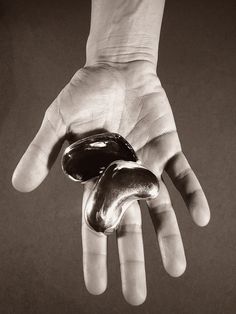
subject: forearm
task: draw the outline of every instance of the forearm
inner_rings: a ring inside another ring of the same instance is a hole
[[[87,44],[86,65],[89,65],[101,62],[127,62],[137,60],[146,60],[156,65],[157,61],[158,49],[161,25],[164,7],[164,0],[92,0],[91,28]]]

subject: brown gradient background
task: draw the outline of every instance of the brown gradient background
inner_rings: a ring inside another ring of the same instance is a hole
[[[161,36],[158,72],[172,105],[183,148],[198,176],[207,195],[212,212],[212,220],[207,228],[198,228],[193,224],[180,197],[169,182],[173,203],[182,232],[188,264],[186,272],[179,280],[172,278],[164,272],[151,221],[147,211],[143,207],[144,243],[145,247],[148,293],[147,301],[141,307],[130,307],[122,297],[116,241],[113,235],[109,240],[109,254],[108,258],[109,282],[107,291],[102,296],[93,296],[87,293],[83,281],[81,243],[81,187],[63,176],[58,160],[44,183],[35,191],[29,194],[20,194],[11,187],[11,176],[15,166],[40,125],[45,109],[73,75],[85,63],[85,48],[90,18],[90,1],[0,1],[0,98],[1,184],[0,213],[0,313],[68,314],[81,313],[120,313],[231,314],[236,313],[236,190],[235,178],[236,126],[236,61],[236,10],[235,1],[197,1],[191,0],[167,1],[165,11]]]

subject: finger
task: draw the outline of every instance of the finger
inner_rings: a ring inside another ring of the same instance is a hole
[[[93,187],[93,183],[87,183],[85,186],[83,199],[82,232],[83,259],[83,268],[85,284],[88,291],[92,294],[98,295],[102,293],[106,290],[107,284],[107,238],[104,234],[96,232],[89,228],[85,221],[84,214],[85,207],[87,199]]]
[[[169,274],[174,277],[177,277],[183,274],[186,268],[186,260],[182,240],[177,221],[171,202],[167,189],[163,181],[161,179],[160,184],[160,191],[158,197],[154,199],[147,202],[156,233],[159,244],[161,254],[164,267]]]
[[[127,210],[120,226],[117,231],[117,238],[119,255],[122,286],[122,290],[124,297],[129,304],[136,305],[142,304],[145,301],[147,292],[144,256],[142,233],[141,224],[141,217],[140,208],[138,202],[133,202]]]
[[[171,158],[167,165],[166,171],[181,194],[188,208],[193,220],[197,225],[202,226],[207,225],[210,219],[210,212],[208,203],[204,193],[200,184],[195,174],[191,168],[186,158],[182,151]]]
[[[53,164],[59,152],[63,142],[63,138],[66,132],[65,127],[58,109],[56,101],[50,106],[46,112],[41,126],[38,132],[19,162],[13,174],[12,181],[13,186],[18,190],[22,192],[29,192],[36,188],[44,180]]]

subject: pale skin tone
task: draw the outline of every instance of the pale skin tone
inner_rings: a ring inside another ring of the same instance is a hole
[[[144,51],[143,46],[139,49],[136,44],[131,46],[117,43],[117,38],[122,34],[113,37],[107,41],[112,44],[112,49],[105,47],[97,49],[93,41],[94,31],[99,39],[99,32],[104,33],[96,25],[99,21],[100,14],[98,8],[98,16],[93,11],[90,36],[87,47],[87,61],[85,66],[77,72],[47,110],[40,129],[20,161],[13,175],[13,184],[15,188],[23,192],[28,192],[36,188],[44,179],[48,173],[59,151],[60,146],[65,139],[74,139],[83,137],[91,133],[96,133],[102,130],[119,133],[128,140],[135,150],[142,163],[157,175],[160,180],[160,192],[157,198],[147,202],[156,233],[165,270],[173,277],[178,277],[185,271],[186,261],[181,237],[175,214],[171,204],[170,196],[161,176],[166,171],[181,194],[193,220],[197,225],[202,226],[206,225],[210,218],[210,214],[208,204],[199,182],[182,151],[172,111],[167,96],[156,74],[157,55],[153,54],[152,44]],[[137,305],[143,303],[146,297],[146,281],[141,223],[141,216],[139,204],[135,201],[128,209],[117,232],[117,238],[123,294],[126,301],[133,305]],[[90,230],[83,219],[82,226],[83,260],[85,285],[91,294],[100,294],[105,291],[107,284],[107,236]],[[127,2],[120,1],[117,15],[121,14],[120,19],[124,18],[122,25],[126,21],[131,22],[143,15],[139,5],[132,7],[128,11]],[[163,10],[163,1],[154,1],[156,7],[152,9],[152,0],[146,0],[150,5],[150,11],[159,10],[157,16],[152,17],[158,20],[156,27],[160,27]],[[89,182],[84,185],[83,210],[88,196],[95,182]],[[99,0],[93,3],[93,10],[100,4]],[[136,38],[129,34],[126,43],[130,43],[130,38]],[[118,17],[116,23],[110,29],[116,31]],[[129,12],[128,20],[123,12]],[[126,10],[122,12],[122,5],[126,6]],[[114,10],[111,4],[107,10]],[[107,17],[113,16],[107,11]],[[104,0],[101,5],[107,5]],[[105,11],[103,18],[107,18]]]

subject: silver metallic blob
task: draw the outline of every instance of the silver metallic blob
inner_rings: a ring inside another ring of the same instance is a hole
[[[134,162],[121,160],[112,162],[102,175],[97,182],[88,199],[85,208],[85,222],[97,232],[102,232],[108,235],[114,231],[118,226],[128,206],[135,200],[148,199],[157,197],[159,190],[159,185],[156,176],[150,171],[144,167]]]
[[[98,178],[96,183],[88,198],[85,207],[85,220],[90,228],[98,232],[102,232],[108,235],[117,229],[128,206],[135,200],[155,198],[158,194],[159,186],[157,178],[151,171],[140,165],[137,157],[131,145],[121,136],[115,133],[101,133],[103,134],[94,135],[78,141],[69,146],[65,151],[62,158],[62,168],[65,174],[74,181],[78,181],[84,183],[95,178]]]

